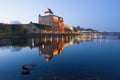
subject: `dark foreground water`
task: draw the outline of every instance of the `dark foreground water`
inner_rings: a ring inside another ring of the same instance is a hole
[[[120,80],[120,42],[119,38],[111,36],[109,37],[98,38],[94,37],[95,38],[90,37],[84,38],[86,37],[74,36],[66,36],[62,37],[52,37],[46,38],[48,37],[41,38],[17,39],[0,39],[0,80]]]

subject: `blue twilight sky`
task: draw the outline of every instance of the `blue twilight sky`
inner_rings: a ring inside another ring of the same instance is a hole
[[[47,8],[51,8],[55,15],[58,15],[64,18],[64,22],[69,25],[73,26],[77,26],[79,25],[84,28],[90,28],[88,27],[95,29],[103,31],[112,31],[112,30],[116,31],[120,31],[120,0],[0,0],[0,22],[8,23],[11,21],[18,20],[22,22],[23,23],[29,23],[30,21],[34,22],[38,22],[38,16],[39,14],[44,15],[44,10]]]

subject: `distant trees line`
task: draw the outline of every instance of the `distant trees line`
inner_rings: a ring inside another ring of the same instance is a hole
[[[27,24],[22,25],[20,24],[0,24],[0,33],[21,33],[26,30],[27,30],[28,26]]]
[[[88,29],[82,28],[79,26],[75,27],[73,27],[73,29],[75,32],[82,31],[98,31],[91,28],[86,28]]]

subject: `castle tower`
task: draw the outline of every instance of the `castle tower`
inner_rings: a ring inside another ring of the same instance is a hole
[[[53,15],[53,13],[51,9],[47,8],[44,13],[46,14],[43,16],[39,15],[38,19],[38,23],[43,25],[47,25],[51,26],[53,30],[58,31],[64,31],[64,23],[63,18],[55,15]]]
[[[44,13],[45,13],[46,17],[48,15],[53,15],[53,13],[51,9],[47,8]]]

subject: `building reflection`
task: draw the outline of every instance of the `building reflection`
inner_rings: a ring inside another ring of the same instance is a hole
[[[64,44],[65,43],[63,39],[61,38],[57,39],[59,38],[51,38],[53,39],[48,39],[45,43],[39,46],[39,53],[40,55],[43,54],[45,55],[46,62],[50,61],[52,57],[62,53],[63,52]]]
[[[25,38],[19,39],[20,38],[5,39],[1,39],[0,42],[0,47],[7,46],[17,47],[21,48],[26,47],[30,47],[32,49],[37,47],[38,49],[38,54],[41,55],[45,55],[45,58],[46,62],[49,62],[53,57],[59,55],[60,53],[61,55],[64,49],[64,47],[70,46],[70,45],[78,43],[76,44],[80,44],[82,42],[87,41],[91,41],[95,39],[94,37],[90,37],[74,36],[55,36],[57,37],[53,36],[41,36],[43,37],[35,38],[27,38],[23,39]]]

